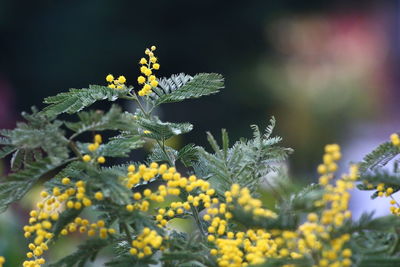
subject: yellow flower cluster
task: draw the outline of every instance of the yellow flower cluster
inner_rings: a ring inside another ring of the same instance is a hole
[[[203,203],[204,207],[210,207],[212,203],[218,204],[218,199],[216,198],[211,199],[211,196],[215,193],[215,189],[210,189],[210,184],[202,179],[198,179],[193,175],[187,178],[180,175],[174,167],[169,167],[165,164],[158,165],[157,163],[153,162],[148,167],[143,164],[137,168],[133,165],[128,166],[128,172],[127,176],[124,180],[127,187],[132,188],[143,181],[148,181],[159,175],[166,183],[166,185],[160,185],[154,193],[150,189],[146,189],[142,192],[137,192],[133,193],[132,197],[136,202],[133,204],[128,204],[125,208],[129,211],[140,210],[147,211],[149,206],[149,201],[152,201],[160,203],[164,202],[167,195],[177,196],[181,194],[181,189],[189,193],[185,202],[172,202],[166,211],[166,209],[159,209],[156,219],[159,223],[159,226],[166,226],[168,219],[172,219],[176,215],[183,214],[185,210],[191,210],[191,207],[196,207]]]
[[[108,87],[110,88],[117,89],[121,89],[125,88],[126,78],[123,76],[119,76],[116,80],[112,74],[108,74],[106,77],[106,81],[109,83]]]
[[[145,53],[148,57],[148,59],[142,57],[139,63],[141,64],[140,70],[141,72],[144,76],[140,75],[137,79],[137,80],[140,85],[144,84],[143,85],[142,89],[138,92],[139,96],[144,96],[148,95],[152,93],[152,88],[154,88],[158,86],[158,82],[156,77],[153,73],[153,70],[157,70],[160,68],[160,64],[159,64],[157,59],[154,54],[155,49],[157,48],[155,46],[151,46],[151,48],[145,50]]]
[[[94,136],[93,143],[89,144],[88,147],[87,147],[90,152],[93,152],[97,150],[102,142],[102,137],[99,133]],[[90,155],[86,154],[87,155],[83,155],[82,160],[85,162],[89,162],[93,159],[92,158]],[[96,161],[100,164],[104,164],[106,160],[103,156],[99,156]]]
[[[320,164],[317,169],[318,173],[323,175],[320,179],[320,184],[322,185],[326,185],[330,182],[329,181],[333,176],[332,174],[336,171],[338,167],[335,161],[340,160],[341,156],[340,148],[339,145],[335,144],[325,145],[325,153],[323,156],[323,164]]]
[[[62,190],[58,187],[53,187],[50,193],[46,191],[41,191],[41,201],[36,204],[37,208],[30,212],[29,225],[24,226],[25,237],[33,240],[28,246],[31,251],[27,253],[27,257],[33,260],[28,260],[24,262],[24,267],[39,267],[45,263],[45,259],[40,257],[48,248],[47,244],[55,235],[51,232],[54,222],[59,219],[59,214],[67,208],[80,210],[83,207],[87,207],[92,205],[92,201],[86,194],[85,182],[80,180],[73,184],[70,178],[65,177],[61,179],[61,183],[69,188]],[[89,236],[95,236],[97,229],[101,238],[106,238],[108,234],[116,233],[114,229],[108,229],[104,227],[104,221],[99,221],[95,224],[90,224],[88,220],[77,217],[75,221],[67,225],[61,232],[62,235],[66,235],[70,232],[74,232],[79,229],[81,233],[88,231]],[[96,192],[93,197],[99,201],[103,199],[103,194],[100,192]],[[101,142],[98,136],[95,140]]]
[[[82,208],[83,206],[87,207],[92,205],[92,201],[91,200],[86,194],[85,182],[81,180],[75,183],[75,187],[72,187],[66,190],[62,195],[65,198],[69,196],[71,199],[66,202],[66,207],[70,209],[74,209],[78,210]],[[68,185],[70,183],[67,179],[69,178],[65,178],[61,181],[64,185]]]
[[[271,234],[262,229],[254,230],[250,229],[245,232],[239,231],[235,233],[233,232],[228,232],[224,238],[216,238],[215,243],[217,249],[211,249],[210,254],[218,256],[217,262],[218,266],[225,267],[231,266],[236,267],[265,263],[266,258],[274,258],[278,257],[277,243],[272,238]]]
[[[160,185],[157,191],[153,192],[149,189],[146,189],[142,192],[137,192],[133,194],[133,199],[138,201],[134,204],[127,205],[127,210],[132,211],[136,209],[144,210],[141,206],[149,200],[162,203],[167,195],[180,195],[181,191],[185,191],[185,199],[170,203],[167,207],[158,209],[158,213],[155,217],[159,227],[163,227],[167,226],[168,221],[189,211],[196,212],[197,207],[201,206],[207,209],[207,213],[203,215],[203,219],[210,222],[208,240],[211,242],[218,242],[220,249],[210,252],[220,256],[222,267],[226,262],[231,263],[236,260],[237,262],[237,253],[230,253],[227,246],[224,245],[225,239],[228,244],[235,235],[233,232],[228,232],[228,220],[234,215],[228,210],[234,206],[234,202],[238,201],[258,216],[277,216],[272,212],[267,210],[261,209],[261,203],[250,197],[250,195],[247,189],[242,189],[237,185],[233,186],[231,191],[227,192],[228,203],[220,203],[217,197],[213,197],[215,190],[211,188],[209,183],[192,175],[188,177],[184,177],[172,167],[168,168],[165,164],[159,165],[156,163],[151,163],[149,167],[145,165],[140,165],[137,169],[133,164],[128,167],[128,176],[125,180],[127,188],[131,188],[143,181],[148,181],[159,175],[166,183],[166,185]],[[270,247],[266,247],[267,243],[271,248],[275,247],[269,239],[270,235],[261,231],[254,232],[252,229],[246,233],[242,232],[236,233],[237,237],[243,241],[239,246],[244,245],[246,256],[248,256],[248,262],[254,263],[261,262],[262,258],[271,253]],[[142,257],[147,255],[145,251],[139,251],[138,243],[133,244],[132,254]],[[234,260],[225,260],[229,255],[236,256]],[[151,253],[149,249],[147,253]]]
[[[169,167],[165,164],[160,165],[154,162],[148,165],[128,165],[127,174],[121,181],[127,188],[135,190],[132,194],[132,203],[126,205],[126,210],[130,212],[137,210],[148,211],[151,202],[163,203],[167,196],[179,196],[183,200],[172,202],[165,206],[158,208],[154,217],[158,227],[165,228],[170,220],[191,213],[196,220],[204,220],[200,225],[206,225],[205,233],[211,247],[210,254],[216,257],[218,266],[245,266],[263,263],[270,258],[290,258],[295,259],[307,256],[313,258],[315,266],[324,267],[349,267],[352,263],[351,259],[352,253],[346,246],[350,237],[347,233],[332,239],[332,232],[342,226],[347,218],[351,218],[351,213],[348,209],[350,195],[348,191],[354,187],[354,183],[358,178],[358,168],[353,164],[349,172],[331,184],[337,167],[336,161],[341,157],[339,145],[326,145],[322,164],[318,166],[318,171],[321,175],[319,182],[325,189],[324,196],[314,205],[325,207],[321,213],[308,213],[306,221],[293,231],[255,229],[251,228],[232,228],[231,221],[238,207],[255,218],[278,218],[276,213],[263,207],[261,200],[252,197],[248,188],[233,183],[230,189],[224,193],[225,201],[221,202],[215,195],[216,191],[211,187],[210,183],[195,176],[184,177],[173,167]],[[85,182],[78,181],[63,191],[56,186],[50,194],[45,191],[41,193],[43,200],[37,204],[38,209],[31,212],[30,224],[24,227],[26,237],[36,236],[29,246],[31,251],[27,255],[31,260],[25,262],[24,266],[40,266],[46,261],[40,257],[47,248],[47,242],[54,236],[51,232],[52,222],[57,220],[60,212],[64,206],[71,209],[80,209],[84,206],[92,206],[92,201],[86,194]],[[132,242],[131,254],[141,258],[152,255],[156,250],[162,250],[163,237],[154,230],[146,227]],[[89,236],[99,235],[102,239],[117,232],[112,228],[107,228],[102,220],[92,223],[78,216],[61,231],[62,236],[78,231]],[[154,191],[150,189],[136,190],[136,186],[159,177],[165,182]],[[96,135],[93,143],[88,146],[89,151],[95,151],[102,141],[100,135]],[[103,192],[96,192],[92,197],[99,201],[104,199]],[[393,192],[381,185],[377,191],[385,191],[388,196]],[[61,180],[63,185],[71,184],[70,179],[66,177]],[[198,208],[205,210],[200,217]]]
[[[236,184],[232,184],[230,191],[225,192],[226,203],[238,204],[241,208],[242,206],[245,212],[251,212],[255,218],[259,217],[276,218],[277,214],[267,209],[262,208],[262,203],[260,199],[253,198],[250,194],[249,188],[240,188],[240,185]],[[235,205],[233,205],[232,208],[233,209]]]
[[[75,218],[74,222],[69,223],[61,232],[62,235],[67,235],[68,233],[72,233],[78,231],[82,233],[88,232],[87,233],[89,237],[95,236],[97,232],[99,236],[99,237],[103,239],[107,238],[108,234],[115,234],[116,230],[112,228],[107,228],[105,227],[105,223],[103,220],[99,220],[95,223],[90,223],[87,219],[83,219],[80,217],[76,217],[78,218]]]
[[[142,233],[138,235],[136,239],[132,241],[131,246],[132,244],[132,248],[130,250],[130,254],[135,255],[139,258],[141,258],[152,255],[153,253],[153,249],[157,250],[160,249],[162,244],[163,240],[162,236],[158,235],[158,233],[154,230],[149,229],[151,228],[145,227],[142,232]]]
[[[336,238],[332,238],[332,232],[342,226],[347,218],[351,218],[351,213],[348,209],[350,195],[348,191],[354,187],[354,182],[359,177],[357,165],[351,166],[349,174],[345,174],[332,185],[328,182],[333,179],[333,170],[337,168],[335,161],[340,158],[340,147],[337,145],[327,145],[325,149],[325,154],[323,157],[323,163],[318,167],[318,171],[323,175],[320,178],[320,184],[325,187],[325,192],[321,200],[317,201],[316,205],[325,207],[321,214],[313,213],[307,214],[307,220],[294,231],[271,230],[272,239],[278,247],[275,250],[278,256],[276,257],[289,257],[293,259],[301,258],[307,255],[313,258],[315,266],[322,267],[348,267],[352,265],[351,257],[352,253],[350,249],[345,247],[350,238],[350,234],[345,234]]]
[[[390,138],[393,145],[397,147],[400,147],[400,138],[398,134],[396,133],[392,133],[394,134],[391,134]]]
[[[3,265],[5,262],[5,258],[2,256],[0,256],[0,267],[3,267]]]
[[[271,235],[260,229],[256,230],[250,229],[245,232],[239,231],[235,232],[229,231],[228,226],[229,219],[233,217],[231,210],[235,209],[235,206],[240,206],[247,212],[251,213],[256,218],[274,218],[278,217],[275,213],[267,209],[262,208],[262,202],[258,199],[252,198],[248,188],[242,188],[237,184],[233,184],[230,190],[225,192],[225,203],[215,203],[207,209],[207,212],[203,219],[210,222],[208,229],[208,241],[215,243],[217,249],[211,251],[211,255],[218,255],[217,261],[219,266],[246,266],[250,264],[256,264],[263,263],[266,257],[270,257],[277,256],[277,246],[274,240],[271,239]]]
[[[26,267],[38,267],[45,263],[45,259],[40,257],[48,248],[47,244],[53,236],[51,229],[55,221],[57,221],[63,205],[69,196],[61,193],[58,187],[54,187],[51,195],[45,191],[41,192],[42,200],[37,203],[37,209],[30,211],[29,225],[25,225],[23,228],[25,238],[33,238],[34,236],[33,242],[28,245],[29,251],[26,256],[31,260],[24,261],[23,266]]]
[[[345,219],[351,218],[351,213],[348,209],[350,194],[348,191],[354,188],[354,182],[359,178],[358,165],[351,165],[349,174],[345,174],[341,178],[336,180],[334,186],[328,183],[333,177],[333,172],[338,168],[334,161],[340,159],[340,148],[337,144],[325,146],[325,153],[323,157],[324,164],[319,166],[318,170],[322,175],[319,180],[320,184],[325,187],[325,192],[322,199],[316,202],[316,205],[325,207],[320,217],[316,214],[312,213],[308,215],[308,221],[299,227],[299,233],[302,238],[298,242],[298,248],[301,253],[314,251],[316,250],[321,253],[318,264],[322,267],[327,266],[338,267],[342,266],[346,267],[352,265],[351,256],[351,250],[344,248],[350,237],[347,233],[335,239],[331,239],[331,232],[344,224]],[[334,168],[328,166],[336,166]]]
[[[278,250],[278,244],[271,235],[264,230],[256,229],[249,229],[245,231],[230,231],[229,226],[229,221],[233,216],[232,211],[238,205],[257,218],[277,218],[276,214],[268,209],[264,209],[260,200],[251,197],[250,192],[247,188],[242,188],[236,184],[232,185],[231,189],[225,193],[225,203],[221,203],[215,196],[215,191],[208,182],[194,176],[184,177],[173,168],[163,164],[151,163],[148,167],[144,164],[137,167],[133,165],[128,166],[128,173],[124,181],[128,188],[132,188],[144,181],[148,181],[160,175],[166,183],[153,192],[149,189],[133,193],[132,197],[135,202],[126,206],[127,211],[139,210],[146,211],[150,201],[162,203],[167,195],[185,196],[183,200],[172,202],[167,206],[159,209],[155,217],[159,227],[166,227],[169,220],[189,212],[197,212],[197,207],[204,207],[207,211],[201,218],[209,224],[207,231],[207,239],[217,247],[209,252],[217,256],[218,266],[246,266],[252,264],[262,263],[267,257],[285,257],[289,255],[295,258],[302,255],[286,248]],[[147,255],[145,251],[139,251],[138,243],[134,243],[132,253],[141,257]],[[148,251],[149,255],[153,252]]]

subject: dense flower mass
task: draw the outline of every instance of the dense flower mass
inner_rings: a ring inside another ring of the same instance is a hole
[[[158,235],[156,231],[151,229],[147,227],[145,227],[142,232],[142,233],[138,235],[136,239],[131,242],[132,247],[130,250],[130,254],[135,255],[137,255],[138,258],[142,258],[146,256],[152,255],[154,250],[160,249],[162,244],[163,240],[162,236]]]
[[[152,202],[161,204],[153,218],[157,228],[144,227],[131,243],[130,254],[140,259],[152,256],[156,250],[169,250],[163,243],[169,228],[168,224],[170,220],[191,214],[198,223],[200,228],[210,245],[210,255],[215,258],[218,266],[245,266],[267,262],[269,258],[282,258],[297,259],[305,257],[312,258],[317,266],[343,267],[351,266],[352,252],[346,245],[350,238],[349,233],[331,237],[351,216],[348,206],[350,191],[358,177],[358,169],[356,165],[351,166],[350,173],[343,176],[332,183],[337,166],[335,162],[341,158],[340,147],[335,144],[326,146],[322,164],[317,168],[321,175],[319,182],[325,192],[321,199],[314,203],[316,207],[324,207],[318,214],[314,212],[307,214],[306,221],[295,230],[287,230],[251,228],[238,228],[234,223],[235,211],[239,209],[257,219],[277,219],[278,215],[273,211],[264,207],[262,201],[251,196],[249,189],[233,183],[231,188],[218,197],[215,190],[210,183],[193,175],[185,178],[173,167],[154,162],[148,165],[128,165],[126,177],[120,180],[121,184],[132,190],[131,203],[125,206],[125,210],[129,212],[139,211],[148,212]],[[65,177],[60,181],[65,187],[64,191],[55,186],[51,192],[44,191],[41,193],[42,199],[37,205],[37,209],[30,212],[29,225],[24,227],[26,238],[32,239],[27,256],[30,260],[25,261],[24,266],[40,266],[46,262],[41,256],[48,248],[47,244],[53,238],[52,227],[63,210],[70,209],[80,210],[84,207],[90,207],[94,202],[103,200],[104,196],[102,191],[87,193],[85,182],[80,180],[73,183],[70,178]],[[75,232],[86,233],[90,238],[96,235],[104,239],[116,233],[115,229],[109,226],[102,220],[93,223],[80,217],[76,217],[73,222],[68,223],[60,232],[61,236]],[[146,188],[142,190],[134,189],[139,185],[159,178],[164,182],[155,189]],[[88,151],[95,152],[102,140],[101,135],[96,135],[93,143],[88,145]],[[174,201],[162,206],[168,196],[178,196],[182,201]]]

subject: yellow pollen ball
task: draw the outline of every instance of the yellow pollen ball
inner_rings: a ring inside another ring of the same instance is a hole
[[[118,78],[118,82],[122,84],[126,82],[126,78],[123,76],[119,76]]]
[[[138,83],[141,84],[145,83],[146,79],[145,77],[141,76],[140,75],[137,79]]]
[[[113,83],[114,77],[114,76],[110,74],[109,73],[106,77],[106,81],[111,83],[112,81]]]
[[[96,192],[95,195],[96,200],[100,200],[99,201],[103,199],[103,195],[102,192]]]
[[[89,162],[91,159],[90,155],[84,155],[82,158],[84,162]]]
[[[158,85],[158,81],[154,80],[150,82],[150,85],[153,87],[157,87]]]
[[[147,62],[146,58],[141,58],[139,62],[139,63],[143,65],[146,64],[147,64]]]
[[[101,164],[105,163],[106,160],[105,159],[103,156],[99,156],[101,157],[98,157],[97,162]]]
[[[98,146],[98,144],[96,143],[94,144],[89,144],[88,146],[88,150],[92,152],[96,150],[97,150]]]

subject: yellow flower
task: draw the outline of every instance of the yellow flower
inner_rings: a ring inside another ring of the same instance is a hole
[[[123,76],[119,76],[118,79],[118,81],[120,84],[124,84],[126,82],[126,78]]]
[[[106,77],[106,81],[110,83],[114,81],[114,76],[110,74],[109,73]]]
[[[101,164],[104,164],[106,160],[105,159],[103,156],[101,156],[97,158],[97,162]]]
[[[82,158],[84,162],[89,162],[91,159],[90,155],[84,155]]]
[[[145,83],[146,79],[145,77],[141,76],[139,76],[137,80],[139,84],[141,84]]]

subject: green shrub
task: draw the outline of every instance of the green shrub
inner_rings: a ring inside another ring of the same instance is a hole
[[[0,212],[5,211],[10,204],[20,200],[38,183],[45,187],[23,230],[27,241],[27,258],[22,266],[84,266],[86,262],[91,261],[105,248],[112,248],[113,253],[106,266],[215,266],[399,266],[399,222],[400,206],[393,196],[400,188],[400,179],[396,162],[393,172],[384,172],[382,167],[400,153],[400,140],[397,134],[391,136],[392,141],[383,144],[366,156],[363,162],[351,165],[348,174],[335,178],[337,162],[341,157],[340,147],[336,144],[326,145],[322,163],[317,169],[321,175],[318,183],[299,189],[292,184],[280,167],[292,150],[278,145],[282,138],[272,136],[275,120],[271,119],[268,127],[263,131],[253,124],[253,139],[240,139],[231,146],[227,131],[222,130],[222,140],[218,143],[209,132],[208,139],[213,151],[209,152],[193,144],[188,144],[178,150],[167,145],[170,138],[190,132],[193,127],[190,123],[163,122],[153,113],[161,105],[217,93],[225,85],[222,76],[214,73],[203,73],[192,76],[184,74],[173,75],[169,78],[157,78],[155,72],[160,68],[154,47],[150,47],[140,61],[139,92],[127,84],[124,76],[107,75],[108,86],[92,85],[83,89],[74,89],[43,100],[48,105],[42,110],[33,109],[31,114],[23,113],[25,121],[12,130],[2,130],[0,158],[11,156],[11,172],[0,185]],[[350,192],[356,184],[360,190],[374,190],[373,197],[389,197],[393,206],[391,216],[376,218],[371,214],[364,214],[355,222],[348,207]],[[58,240],[75,232],[86,237],[76,252],[50,264],[46,263],[43,254]],[[132,101],[137,107],[135,113],[124,111],[116,103],[107,111],[83,110],[99,100],[117,101],[121,99]],[[109,165],[110,158],[127,159],[132,151],[142,148],[146,144],[153,146],[144,162],[125,162],[119,165]],[[173,223],[178,218],[195,225],[191,231],[180,231]],[[260,185],[264,185],[274,200],[272,205],[261,202]],[[113,136],[103,141],[102,130]],[[95,220],[89,221],[88,211],[95,215]],[[92,135],[90,143],[85,138]],[[5,258],[0,258],[1,267]]]

